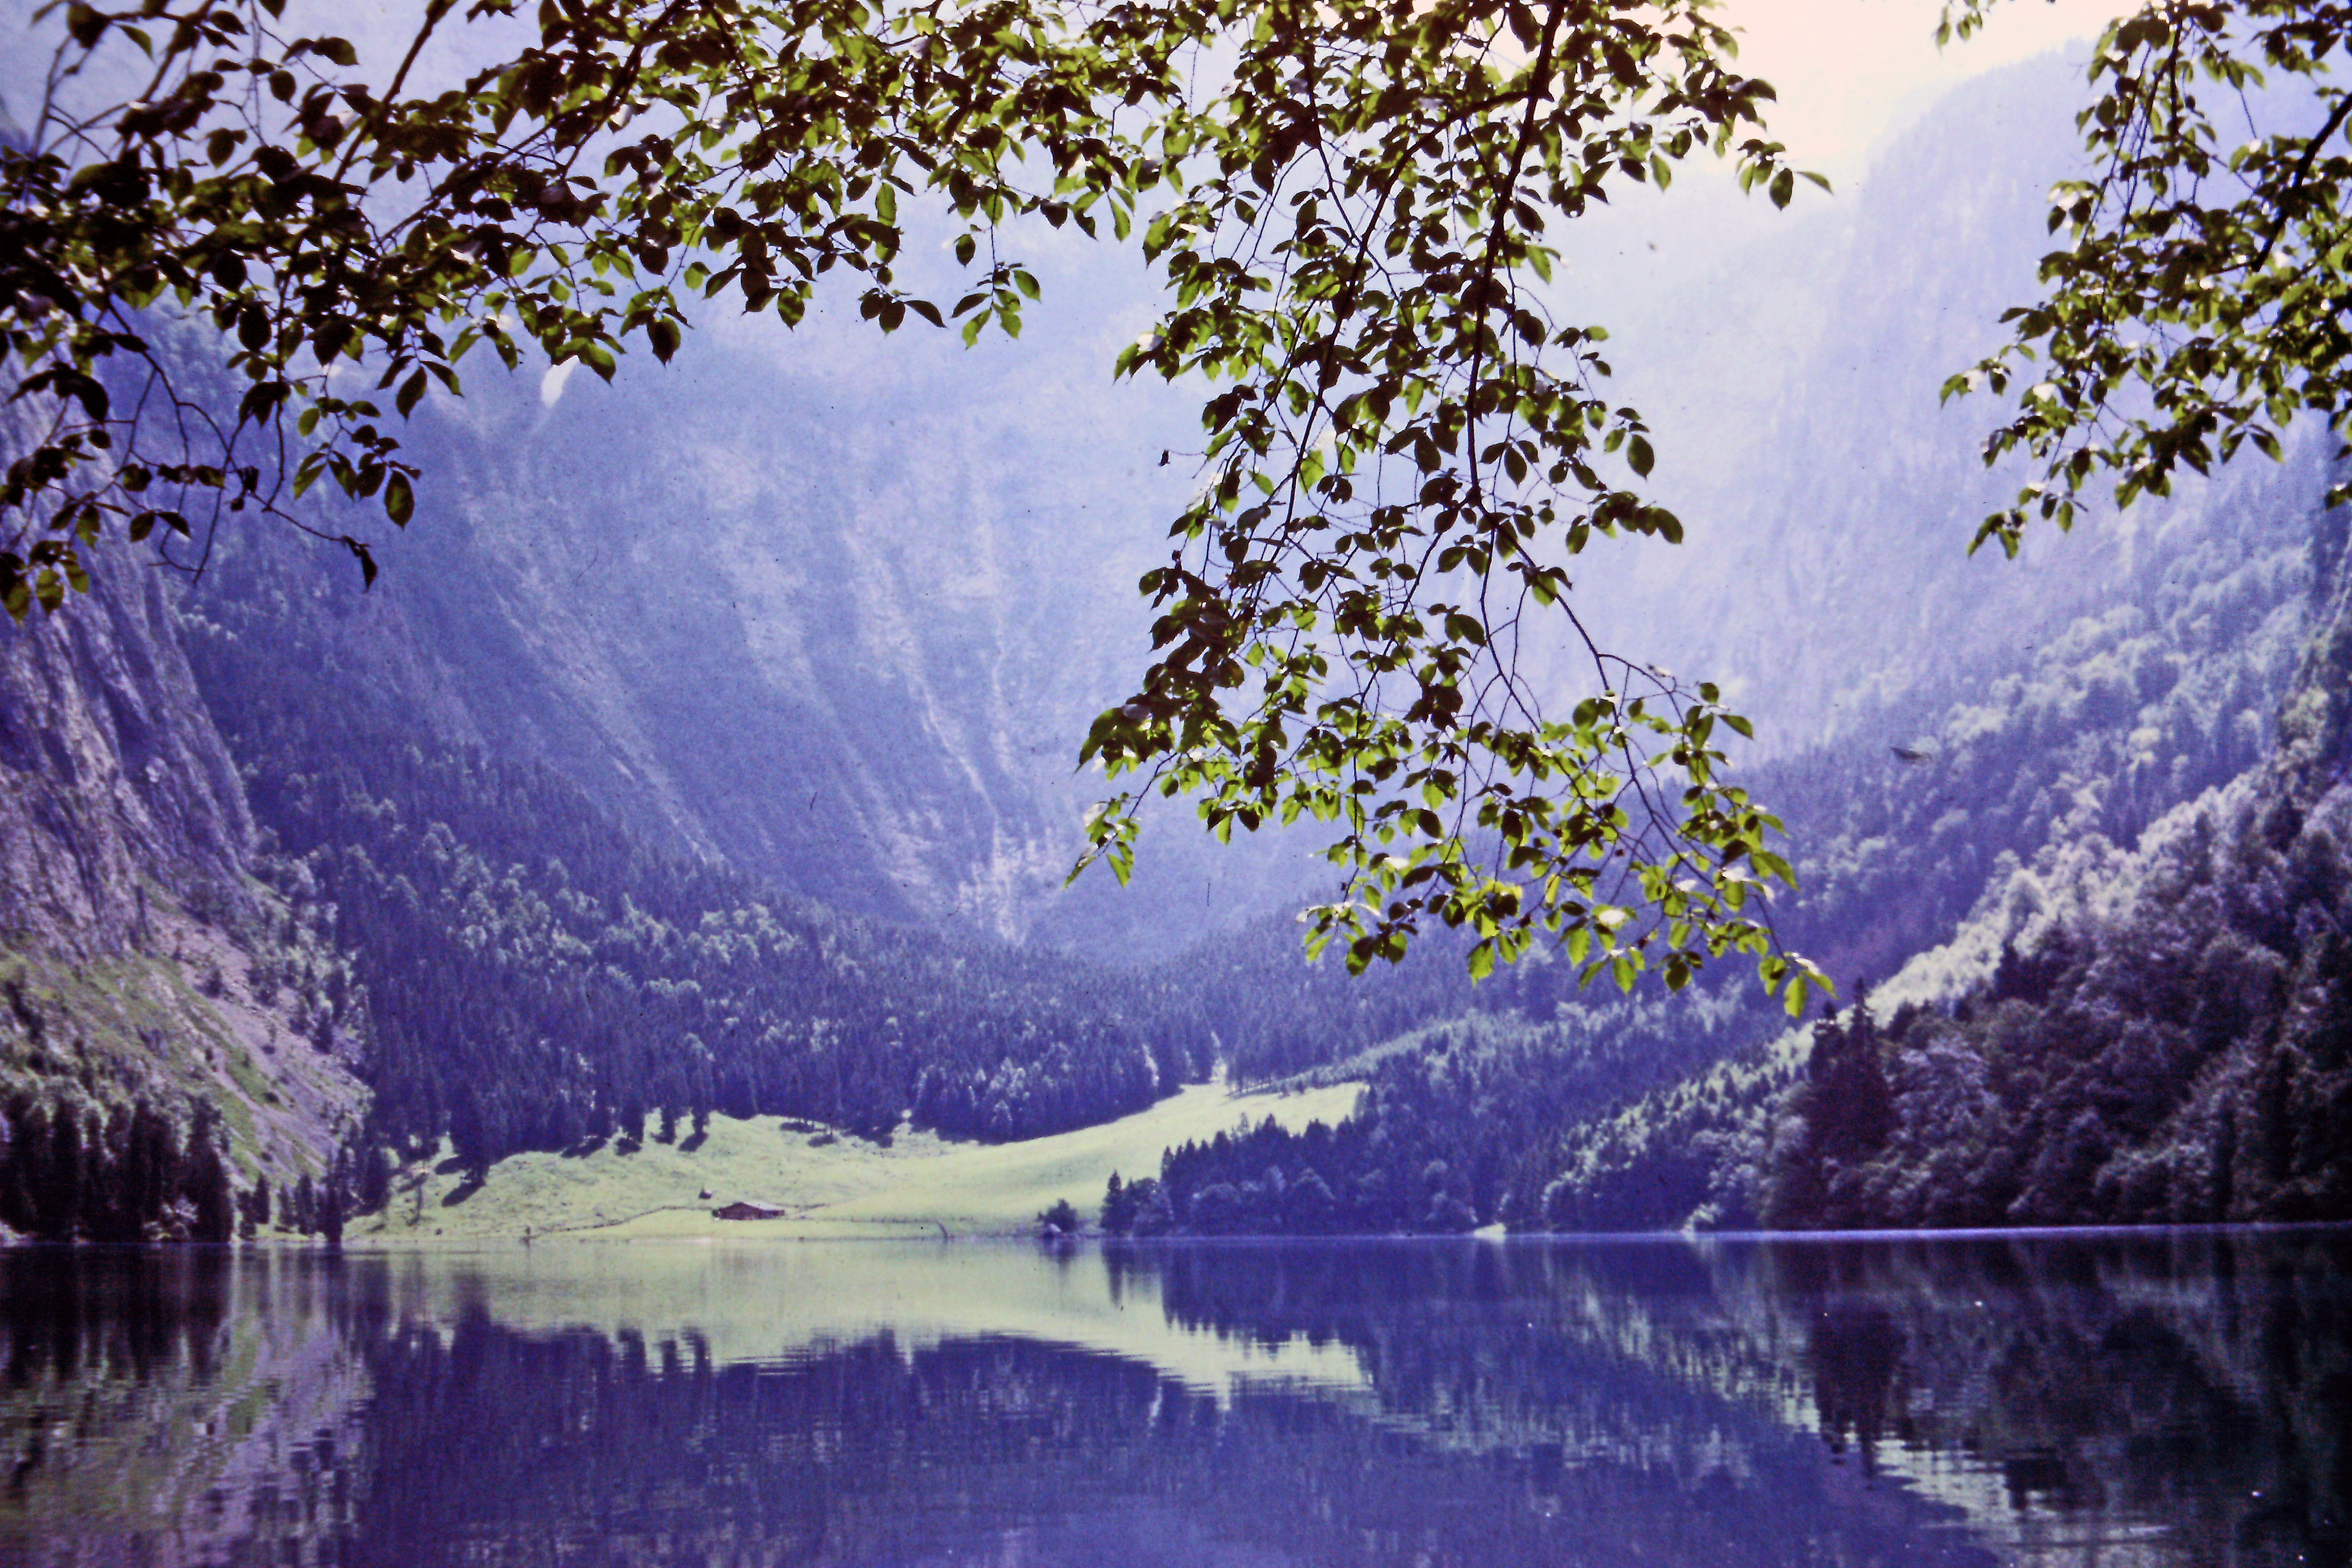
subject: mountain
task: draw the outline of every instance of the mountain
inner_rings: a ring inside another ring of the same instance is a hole
[[[633,363],[609,386],[562,368],[532,382],[489,372],[419,412],[409,443],[429,476],[414,525],[375,542],[384,575],[363,595],[342,552],[283,537],[226,539],[190,608],[248,637],[257,617],[271,621],[267,656],[321,672],[384,726],[556,770],[646,840],[845,910],[1130,959],[1172,952],[1187,931],[1292,897],[1303,879],[1297,856],[1206,856],[1183,827],[1161,834],[1139,891],[1120,897],[1103,875],[1062,892],[1100,775],[1075,772],[1076,747],[1094,714],[1123,698],[1148,647],[1135,580],[1157,558],[1155,521],[1174,511],[1186,469],[1159,462],[1184,432],[1178,401],[1109,384],[1110,327],[1134,312],[1137,289],[1104,284],[1105,259],[1080,255],[1050,281],[1058,312],[1018,343],[970,350],[817,320],[791,334],[771,322],[719,323],[672,368]],[[335,515],[331,531],[370,531],[369,520]]]
[[[1221,852],[1171,805],[1148,845],[1139,889],[1061,885],[1099,775],[1072,771],[1076,740],[1147,657],[1134,586],[1189,479],[1187,389],[1111,387],[1103,366],[1149,318],[1146,280],[1117,258],[1040,234],[1048,305],[1024,342],[964,350],[819,316],[797,332],[717,321],[677,368],[476,378],[463,401],[433,396],[402,434],[428,477],[407,531],[317,500],[311,527],[369,533],[384,574],[366,593],[342,548],[281,529],[221,529],[195,580],[121,568],[58,620],[11,635],[0,719],[7,766],[10,1124],[47,1128],[27,1194],[64,1168],[58,1108],[127,1162],[140,1104],[187,1150],[219,1147],[237,1188],[382,1195],[385,1152],[482,1169],[508,1153],[678,1136],[712,1115],[782,1115],[885,1138],[906,1120],[959,1136],[1023,1138],[1129,1111],[1226,1065],[1241,1081],[1369,1079],[1365,1112],[1314,1146],[1282,1133],[1174,1152],[1161,1179],[1166,1224],[1214,1229],[1328,1225],[1671,1224],[1757,1213],[1783,1172],[1842,1143],[1807,1142],[1806,1042],[1731,964],[1685,997],[1591,993],[1555,954],[1474,989],[1444,932],[1399,968],[1358,981],[1304,962],[1284,912],[1317,884],[1305,841],[1276,834]],[[2002,912],[2045,868],[2169,855],[2184,804],[2207,799],[2231,824],[2329,690],[2304,650],[2335,612],[2321,455],[2308,443],[2000,560],[1962,553],[1977,519],[2011,482],[1973,455],[1980,406],[1937,407],[1941,377],[1988,347],[2000,305],[2026,292],[2076,64],[2052,58],[1987,77],[1919,121],[1847,203],[1714,259],[1683,258],[1651,306],[1628,300],[1624,384],[1658,415],[1663,494],[1693,520],[1682,550],[1600,544],[1580,568],[1580,610],[1612,646],[1724,681],[1761,724],[1734,766],[1784,819],[1804,887],[1772,911],[1787,942],[1915,1014],[1873,1037],[1897,1115],[1902,1038],[2021,963],[2056,990],[2122,1002],[2108,973],[2148,944],[2083,928],[2046,953]],[[2293,974],[2325,949],[2216,915]],[[1555,695],[1585,679],[1561,649],[1529,648],[1528,674]],[[54,1231],[66,1200],[26,1197],[0,1220]],[[2181,1148],[2217,1127],[2210,1098],[2161,1138]],[[1853,1024],[1823,1047],[1822,1075],[1853,1068]],[[2298,795],[2292,855],[2331,816]],[[1630,277],[1571,256],[1564,285]],[[231,1087],[169,1089],[192,1059]],[[2299,1089],[2332,1104],[2325,1065]]]
[[[165,580],[126,548],[112,543],[102,551],[104,588],[77,605],[75,616],[0,626],[0,928],[66,954],[121,952],[152,937],[149,886],[182,902],[236,906],[254,828],[233,763],[198,695],[177,637]]]
[[[1825,964],[1851,1001],[1879,981],[1877,1025],[1826,1026],[1811,1047],[1743,976],[1725,973],[1685,999],[1580,994],[1540,963],[1479,994],[1390,1009],[1399,1037],[1311,1076],[1365,1073],[1372,1085],[1359,1120],[1319,1142],[1276,1134],[1172,1152],[1157,1194],[1132,1213],[1180,1229],[1642,1227],[1750,1223],[2032,1223],[2101,1219],[2341,1215],[2340,1103],[2326,942],[2344,850],[2326,793],[2276,782],[2330,731],[2317,716],[2341,702],[2340,523],[2319,510],[2330,468],[2316,440],[2033,544],[2021,562],[1963,555],[1977,519],[2001,493],[1932,390],[1964,352],[1952,318],[2031,279],[2003,260],[2030,253],[2064,63],[2043,60],[1988,79],[1928,116],[1885,153],[1822,278],[1839,279],[1838,310],[1790,309],[1818,333],[1779,406],[1746,426],[1779,434],[1766,458],[1727,438],[1685,606],[1634,592],[1615,637],[1687,637],[1696,670],[1733,669],[1761,724],[1743,780],[1783,815],[1801,887],[1773,910],[1781,939]],[[2019,902],[2070,878],[2078,918],[2043,953]],[[1795,1198],[1790,1169],[1875,1192],[1874,1201]],[[2210,1173],[2255,1144],[2265,1164],[2216,1196]],[[2203,813],[2210,857],[2181,866],[2181,828]],[[1955,1206],[1930,1200],[1958,1163],[1976,1194]],[[1332,1204],[1288,1210],[1307,1174]],[[2029,1028],[2013,989],[2038,973]],[[1990,1040],[1994,1003],[2019,1039]],[[2007,1177],[1990,1144],[2020,1145]],[[1860,1132],[1838,1119],[1860,1093]],[[2234,1012],[2205,993],[2245,993]]]
[[[1675,998],[1581,996],[1539,963],[1466,1007],[1423,988],[1418,1027],[1314,1074],[1370,1079],[1358,1116],[1339,1129],[1257,1132],[1172,1151],[1155,1182],[1129,1186],[1110,1218],[1145,1231],[1459,1230],[1498,1221],[1521,1228],[1592,1230],[1770,1224],[1782,1228],[2338,1219],[2352,1212],[2352,626],[2340,518],[2305,519],[2303,552],[2260,549],[2297,523],[2257,513],[2218,515],[2201,554],[2213,574],[2162,619],[2132,604],[2069,626],[2034,666],[1922,725],[1924,763],[1872,754],[1853,740],[1759,771],[1787,800],[1806,879],[1781,928],[1810,951],[1842,958],[1843,1010],[1797,1031],[1740,978]]]

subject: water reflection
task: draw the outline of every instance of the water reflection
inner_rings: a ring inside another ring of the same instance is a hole
[[[1397,1243],[1208,1246],[1062,1256],[983,1247],[579,1247],[480,1255],[354,1257],[94,1249],[0,1253],[0,1563],[1515,1564],[2256,1564],[2347,1562],[2352,1475],[2352,1237],[2319,1233],[1918,1241]]]

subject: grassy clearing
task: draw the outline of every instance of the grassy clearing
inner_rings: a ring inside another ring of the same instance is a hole
[[[1269,1117],[1297,1129],[1317,1119],[1335,1123],[1352,1110],[1359,1086],[1346,1083],[1287,1095],[1238,1095],[1220,1085],[1194,1086],[1136,1116],[1052,1137],[998,1146],[947,1142],[928,1134],[902,1134],[888,1150],[845,1138],[821,1143],[770,1117],[740,1121],[715,1116],[698,1147],[652,1142],[625,1154],[610,1144],[581,1156],[530,1153],[501,1161],[480,1188],[466,1193],[451,1163],[406,1173],[388,1210],[352,1227],[349,1239],[398,1242],[556,1233],[595,1238],[680,1237],[772,1237],[1004,1235],[1027,1230],[1037,1213],[1064,1196],[1091,1216],[1110,1173],[1156,1174],[1164,1148]],[[716,1221],[709,1211],[740,1198],[781,1206],[786,1218],[745,1222]]]

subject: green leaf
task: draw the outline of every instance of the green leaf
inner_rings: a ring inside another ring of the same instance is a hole
[[[378,574],[378,568],[366,543],[349,534],[340,536],[339,541],[351,552],[358,563],[362,571],[363,592],[371,588]]]
[[[384,488],[383,503],[387,516],[395,525],[405,526],[411,520],[414,510],[414,497],[411,482],[405,474],[394,470],[389,476]],[[373,578],[373,563],[363,554],[362,558],[370,583]]]

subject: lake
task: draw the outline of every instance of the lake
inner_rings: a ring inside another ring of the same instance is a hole
[[[2338,1230],[1828,1240],[1679,1238],[1202,1244],[1108,1251],[961,1243],[583,1244],[430,1253],[24,1248],[1,1253],[0,1563],[793,1564],[1652,1565],[2341,1564],[2352,1560],[2352,1233]]]

